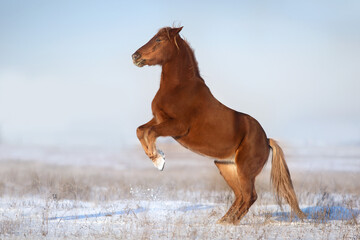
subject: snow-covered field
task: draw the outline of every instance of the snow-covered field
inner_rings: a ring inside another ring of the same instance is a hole
[[[256,187],[259,198],[238,226],[219,225],[215,223],[228,209],[233,199],[232,193],[226,185],[212,161],[173,145],[163,144],[162,148],[167,156],[167,161],[163,172],[159,172],[145,156],[140,147],[126,150],[97,148],[63,148],[32,146],[18,146],[4,145],[0,146],[0,239],[68,238],[109,239],[360,239],[360,147],[298,147],[288,146],[284,148],[301,208],[308,216],[306,220],[300,221],[292,215],[288,206],[284,204],[282,210],[275,202],[269,182],[270,161],[257,179]]]

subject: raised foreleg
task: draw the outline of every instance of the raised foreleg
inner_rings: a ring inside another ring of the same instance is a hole
[[[188,132],[188,128],[183,124],[177,120],[173,119],[169,119],[157,124],[151,124],[156,122],[152,120],[148,123],[138,128],[137,133],[139,139],[142,144],[146,154],[152,160],[154,164],[160,171],[163,170],[165,162],[163,153],[159,150],[157,150],[155,142],[158,137],[166,137],[164,136],[179,137],[184,136]]]
[[[156,122],[155,118],[152,118],[150,121],[138,127],[136,132],[137,134],[137,136],[146,154],[148,151],[148,143],[147,138],[148,132],[150,128],[151,127],[156,124]]]

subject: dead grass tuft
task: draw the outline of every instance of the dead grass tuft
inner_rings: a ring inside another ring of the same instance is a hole
[[[10,235],[15,235],[19,232],[21,224],[20,220],[0,220],[0,239],[2,235],[3,236]]]

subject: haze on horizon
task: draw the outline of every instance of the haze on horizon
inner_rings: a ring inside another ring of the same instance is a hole
[[[295,143],[360,144],[360,1],[301,1],[297,2],[281,1],[195,1],[184,1],[180,4],[174,4],[169,1],[138,1],[134,2],[116,1],[0,1],[0,141],[6,143],[91,145],[122,146],[137,143],[135,128],[151,119],[150,103],[158,88],[161,68],[157,66],[138,68],[132,64],[131,54],[150,39],[163,26],[184,25],[181,35],[186,38],[194,49],[202,76],[216,98],[229,107],[250,114],[261,123],[269,137]]]

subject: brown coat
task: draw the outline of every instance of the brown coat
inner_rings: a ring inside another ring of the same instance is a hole
[[[227,107],[218,101],[211,92],[200,75],[197,63],[193,52],[186,41],[181,38],[179,34],[182,28],[163,28],[147,43],[135,52],[132,56],[135,65],[141,67],[145,65],[162,65],[160,87],[152,102],[153,118],[147,123],[137,128],[137,135],[148,157],[154,162],[155,166],[162,170],[165,162],[163,153],[156,148],[155,142],[157,137],[171,136],[182,145],[197,153],[217,159],[216,164],[227,182],[234,192],[236,199],[233,205],[228,212],[219,222],[223,223],[238,223],[258,197],[254,186],[255,178],[261,171],[269,156],[270,146],[280,154],[273,154],[273,164],[272,179],[278,194],[284,197],[299,216],[304,216],[298,205],[291,181],[290,174],[287,167],[280,147],[272,139],[268,139],[263,129],[257,120],[246,114],[238,112]]]

